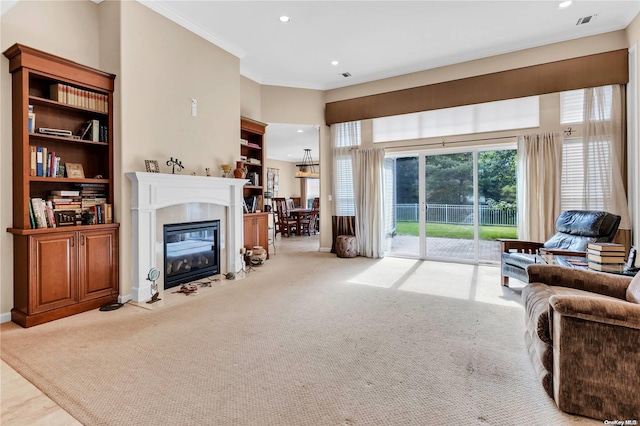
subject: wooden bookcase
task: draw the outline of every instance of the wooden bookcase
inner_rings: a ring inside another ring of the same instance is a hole
[[[256,212],[244,213],[244,243],[246,248],[250,249],[254,246],[262,246],[268,252],[268,212],[264,211],[265,202],[264,195],[264,190],[266,186],[265,162],[266,158],[266,151],[265,134],[267,124],[241,117],[241,134],[240,155],[247,160],[242,163],[247,170],[247,178],[251,179],[252,174],[257,175],[257,185],[253,182],[243,187],[243,195],[246,200],[256,196]]]
[[[33,228],[30,207],[32,198],[46,199],[55,191],[88,190],[89,185],[103,194],[107,204],[113,206],[114,183],[113,152],[113,96],[115,76],[20,44],[15,44],[3,53],[9,60],[9,70],[12,75],[13,227],[7,230],[13,234],[14,246],[14,306],[11,319],[25,328],[99,307],[118,296],[118,253],[119,223],[107,223],[83,225],[77,223],[63,225],[50,223],[44,228]],[[32,175],[32,147],[46,147],[48,152],[60,157],[60,164],[73,163],[82,165],[85,177],[69,177],[65,174],[57,177]],[[42,128],[69,130],[75,135],[85,122],[99,123],[101,132],[96,139],[87,140],[43,134],[29,129],[29,109],[31,105],[35,114],[35,130]],[[53,87],[57,84],[63,86],[72,93],[66,98],[56,98]]]

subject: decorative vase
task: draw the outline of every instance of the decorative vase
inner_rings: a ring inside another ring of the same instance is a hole
[[[265,249],[261,246],[254,246],[252,252],[253,252],[250,260],[252,265],[256,266],[261,265],[264,263],[267,258],[267,253]]]
[[[237,167],[234,171],[234,174],[235,178],[244,179],[246,176],[247,172],[247,168],[245,167],[243,162],[239,161],[237,163]]]
[[[231,170],[231,165],[229,164],[222,164],[221,167],[222,173],[222,177],[227,178],[225,177],[229,177]]]

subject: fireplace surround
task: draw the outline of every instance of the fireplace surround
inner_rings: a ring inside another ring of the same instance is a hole
[[[149,271],[153,266],[163,271],[162,257],[157,254],[163,250],[163,245],[159,240],[162,235],[162,224],[157,222],[158,212],[169,207],[188,205],[192,203],[210,204],[223,207],[223,218],[220,231],[220,245],[221,265],[224,269],[219,272],[236,271],[240,269],[240,249],[243,245],[243,208],[242,187],[248,181],[239,179],[138,172],[126,173],[127,178],[132,182],[131,193],[132,233],[132,269],[131,296],[134,302],[145,302],[151,298],[151,282],[146,279]],[[163,285],[159,285],[159,292],[163,291]],[[164,272],[160,277],[164,283]]]

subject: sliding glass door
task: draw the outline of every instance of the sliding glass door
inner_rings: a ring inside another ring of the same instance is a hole
[[[427,151],[405,156],[393,157],[392,178],[394,206],[388,213],[393,219],[393,225],[389,227],[387,251],[390,255],[469,262],[500,262],[498,238],[516,238],[516,151],[512,149],[492,150],[476,150],[431,154]]]
[[[452,260],[472,260],[476,259],[475,246],[475,226],[474,165],[474,156],[471,152],[434,155],[425,155],[424,159],[425,169],[424,173],[425,215],[424,223],[426,239],[426,258],[440,258]]]

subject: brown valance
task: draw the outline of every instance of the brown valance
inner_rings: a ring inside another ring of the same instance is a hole
[[[627,48],[613,51],[483,75],[362,97],[327,103],[325,111],[326,125],[338,123],[432,110],[544,94],[612,84],[625,84],[629,81],[628,70],[628,53]]]

